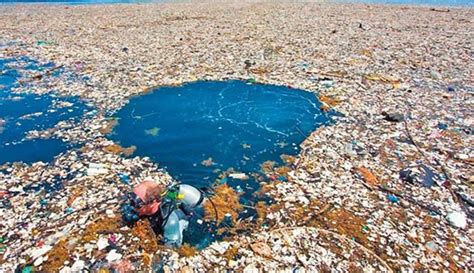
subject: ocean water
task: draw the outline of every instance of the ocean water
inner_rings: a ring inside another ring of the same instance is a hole
[[[16,93],[12,91],[19,83],[18,81],[22,73],[29,72],[35,72],[40,73],[46,69],[53,67],[53,63],[45,64],[40,64],[32,60],[25,58],[19,59],[0,59],[0,164],[10,162],[21,161],[27,163],[38,161],[49,161],[58,154],[65,151],[69,148],[68,144],[59,139],[52,138],[48,139],[36,139],[30,140],[26,139],[27,133],[32,130],[43,130],[54,127],[59,121],[72,119],[79,120],[89,108],[85,103],[78,99],[73,97],[65,98],[52,95],[46,95],[40,96],[32,94]],[[61,73],[61,71],[57,71],[53,73]]]
[[[132,98],[129,103],[116,113],[118,123],[110,137],[125,147],[135,145],[137,149],[134,155],[149,157],[163,167],[174,177],[180,181],[198,187],[206,187],[218,183],[226,183],[242,193],[241,202],[252,206],[255,201],[253,193],[259,189],[259,184],[252,178],[253,174],[260,173],[261,164],[270,160],[282,165],[281,154],[296,155],[299,151],[299,144],[312,132],[317,128],[331,123],[331,113],[322,112],[320,108],[321,104],[314,93],[271,85],[252,84],[241,81],[200,81],[177,87],[165,87],[159,88],[150,93]],[[224,172],[232,167],[235,172],[247,174],[248,180],[233,179]],[[188,236],[188,238],[200,238],[193,243],[202,246],[205,235]]]

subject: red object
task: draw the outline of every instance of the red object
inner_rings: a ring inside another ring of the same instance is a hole
[[[116,235],[114,234],[110,234],[108,239],[110,243],[114,244],[115,246],[116,242]]]
[[[139,216],[149,216],[153,215],[159,210],[160,202],[157,200],[147,203],[147,200],[152,192],[157,193],[157,189],[161,189],[161,186],[153,181],[145,180],[135,187],[133,191],[145,204],[145,205],[139,208],[138,211]]]

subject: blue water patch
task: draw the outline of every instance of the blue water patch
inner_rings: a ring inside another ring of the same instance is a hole
[[[261,164],[270,160],[282,164],[281,154],[296,155],[299,151],[299,145],[314,129],[331,122],[329,114],[320,110],[321,104],[314,93],[273,85],[251,84],[241,81],[200,81],[177,87],[165,87],[159,88],[150,93],[132,98],[129,103],[115,114],[119,121],[110,137],[124,147],[135,145],[137,149],[134,155],[147,156],[165,168],[174,177],[182,182],[198,187],[207,187],[216,183],[226,183],[243,193],[241,202],[248,203],[252,201],[253,193],[259,189],[259,183],[253,179],[253,174],[260,172]],[[222,173],[233,167],[231,172],[245,174],[249,179],[243,180],[227,176],[222,180]],[[197,236],[202,240],[206,236]]]
[[[52,138],[48,139],[32,139],[30,140],[26,138],[28,132],[34,130],[40,131],[54,127],[59,121],[70,120],[78,121],[82,117],[84,113],[91,109],[85,103],[77,98],[73,97],[64,98],[53,95],[43,95],[41,96],[29,93],[21,93],[13,92],[14,88],[18,87],[19,81],[23,74],[40,74],[49,69],[50,71],[55,65],[51,63],[41,64],[35,61],[25,58],[17,59],[0,59],[0,164],[8,162],[20,161],[28,163],[39,161],[49,161],[56,155],[67,150],[68,144],[59,139]],[[62,72],[58,69],[52,73],[52,76]]]
[[[239,81],[227,82],[196,82],[177,87],[163,87],[151,93],[132,98],[129,103],[118,112],[119,123],[111,138],[117,140],[125,147],[135,145],[137,149],[135,155],[148,156],[165,167],[173,176],[182,182],[197,186],[207,186],[215,181],[220,171],[231,168],[248,174],[260,170],[260,164],[268,160],[281,162],[280,155],[285,154],[297,154],[299,144],[313,131],[318,127],[329,122],[328,116],[319,109],[321,104],[313,93],[280,86],[252,84]]]

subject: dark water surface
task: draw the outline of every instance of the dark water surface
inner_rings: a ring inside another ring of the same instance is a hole
[[[231,168],[248,174],[260,170],[260,164],[268,160],[281,161],[280,154],[297,154],[299,144],[313,131],[318,127],[329,122],[328,117],[319,109],[320,105],[314,93],[279,86],[252,84],[238,81],[228,82],[197,82],[178,87],[168,87],[160,88],[149,94],[135,97],[115,115],[119,118],[119,123],[111,137],[127,147],[133,145],[137,146],[136,155],[148,156],[166,168],[176,178],[183,182],[198,186],[206,186],[214,182],[220,170]]]
[[[53,63],[45,64],[39,64],[32,60],[25,58],[20,59],[0,59],[0,165],[7,162],[22,161],[28,163],[39,161],[50,161],[56,155],[67,150],[69,146],[61,140],[57,139],[40,139],[28,140],[25,138],[28,131],[35,130],[43,130],[51,128],[60,121],[72,119],[79,120],[89,108],[81,101],[74,97],[66,98],[49,95],[40,96],[32,94],[20,94],[12,91],[17,85],[22,72],[31,72],[40,73],[45,70],[53,67]]]
[[[330,122],[329,115],[320,110],[320,103],[314,93],[279,86],[255,84],[250,84],[240,81],[217,82],[215,81],[190,83],[179,87],[162,87],[148,94],[135,97],[116,114],[119,123],[110,137],[125,147],[133,145],[137,147],[135,155],[147,156],[167,169],[170,174],[182,182],[199,187],[209,186],[215,183],[219,175],[230,168],[236,172],[246,174],[250,178],[246,180],[235,179],[231,177],[219,178],[217,183],[227,183],[243,194],[241,201],[252,205],[252,193],[258,190],[259,184],[252,178],[252,174],[259,172],[263,162],[270,160],[282,164],[281,155],[296,155],[299,150],[299,144],[315,129]]]

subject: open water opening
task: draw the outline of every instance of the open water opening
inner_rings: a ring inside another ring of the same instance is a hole
[[[59,97],[52,94],[39,96],[31,93],[23,92],[19,93],[13,91],[20,85],[19,78],[29,79],[26,75],[39,75],[54,67],[53,63],[42,64],[27,58],[0,59],[0,164],[18,161],[29,163],[39,161],[50,161],[55,156],[69,148],[68,144],[57,138],[39,139],[31,139],[27,137],[32,130],[41,131],[54,127],[58,122],[72,119],[78,121],[91,108],[82,101],[74,97]],[[23,83],[23,87],[34,86],[35,80]],[[58,76],[61,70],[53,71],[52,76]]]
[[[135,155],[147,156],[165,168],[174,177],[181,182],[198,187],[204,187],[226,183],[242,194],[240,198],[241,203],[252,205],[255,201],[253,194],[260,186],[256,178],[261,171],[261,164],[271,161],[275,164],[283,164],[281,155],[296,155],[299,151],[299,145],[314,129],[331,122],[329,113],[320,111],[321,104],[314,93],[281,86],[254,84],[234,80],[232,81],[203,81],[186,84],[178,87],[165,87],[159,88],[150,93],[135,97],[115,115],[120,120],[110,137],[125,147],[133,145],[137,147]],[[185,241],[200,248],[204,247],[217,237],[207,229],[190,222],[190,227],[184,234]],[[242,213],[242,217],[251,217],[252,213],[247,210]]]

